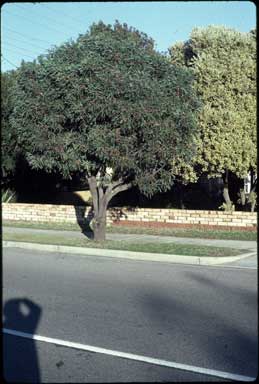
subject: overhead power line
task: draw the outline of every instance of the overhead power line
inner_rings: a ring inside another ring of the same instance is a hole
[[[11,48],[6,48],[4,49],[13,53],[17,53],[16,50],[10,49]],[[36,58],[29,55],[23,53],[23,57],[24,56],[28,57],[34,60],[36,59]],[[22,51],[24,50],[22,49],[21,49]]]
[[[20,67],[17,66],[13,63],[7,59],[1,54],[2,57],[4,61],[8,62],[10,64],[18,69]]]
[[[29,37],[19,32],[15,31],[8,27],[3,27],[6,29],[12,32],[13,33],[17,34],[29,40],[36,40],[47,43],[48,44],[54,44],[48,41],[37,38],[30,36]]]
[[[11,43],[7,42],[6,41],[6,46],[8,43],[8,46],[11,46],[15,48],[20,49],[24,51],[30,52],[31,53],[36,54],[35,51],[33,51],[29,49],[22,47],[20,47]],[[37,54],[38,56],[38,53]]]
[[[11,37],[8,36],[8,40],[9,38],[12,42],[13,40],[27,45],[27,44],[35,47],[38,48],[45,50],[47,49],[47,48],[34,44],[30,42],[25,41]],[[6,41],[7,44],[10,44],[8,43],[10,42]]]
[[[71,20],[74,20],[78,25],[78,23],[82,24],[83,27],[83,24],[85,29],[86,27],[83,22],[78,19],[77,19],[72,16],[67,14],[62,10],[55,10],[51,8],[44,2],[45,3],[41,3],[41,5],[42,5],[51,11],[57,13],[57,12],[64,15],[65,16]]]
[[[66,28],[67,29],[68,27],[74,29],[75,27],[70,25],[68,26],[68,24],[63,24],[65,23],[56,20],[48,16],[44,15],[44,19],[48,19],[49,20],[53,23],[61,25],[61,26]],[[20,5],[15,4],[16,7],[18,7],[23,10],[27,12],[28,12],[28,8],[27,10],[26,7],[22,6],[19,4]],[[46,8],[50,9],[49,7]],[[56,16],[56,11],[55,14]],[[41,3],[40,5],[42,5]]]
[[[13,16],[16,16],[20,18],[21,17],[33,24],[37,24],[35,25],[40,26],[44,28],[45,30],[46,28],[54,31],[55,31],[55,32],[64,34],[64,32],[62,32],[56,29],[57,28],[50,27],[47,25],[45,25],[41,23],[34,21],[29,18],[25,16],[16,14],[15,13],[11,13],[8,11],[4,11],[7,13]]]

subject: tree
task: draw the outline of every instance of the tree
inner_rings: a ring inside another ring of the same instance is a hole
[[[250,170],[256,172],[257,161],[256,148],[256,35],[254,30],[249,33],[243,33],[220,26],[210,26],[206,28],[195,28],[192,32],[189,40],[184,43],[179,41],[170,50],[172,62],[181,67],[185,66],[193,71],[195,78],[195,87],[202,102],[203,106],[198,118],[199,122],[200,137],[195,161],[197,169],[201,172],[207,172],[209,177],[222,177],[224,182],[223,196],[227,207],[231,207],[232,203],[229,196],[229,173],[231,172],[240,178],[245,178]]]
[[[187,161],[192,157],[193,151],[191,139],[195,126],[195,112],[198,104],[196,96],[192,88],[192,77],[187,68],[178,68],[171,64],[167,58],[154,50],[154,42],[145,34],[118,22],[113,26],[100,23],[92,25],[88,33],[49,51],[47,55],[38,57],[38,62],[22,63],[15,92],[16,108],[11,122],[19,134],[19,140],[25,151],[27,160],[34,169],[57,170],[65,177],[69,179],[74,172],[81,172],[87,179],[92,196],[94,213],[93,226],[95,240],[103,240],[105,236],[106,212],[108,204],[117,193],[124,191],[135,185],[145,194],[150,196],[156,192],[167,190],[172,184],[174,172],[171,168],[170,160],[180,156]]]
[[[12,88],[14,87],[16,75],[15,71],[10,71],[1,73],[1,135],[2,157],[1,162],[2,180],[2,184],[5,189],[9,187],[14,175],[16,164],[16,158],[19,152],[17,142],[17,136],[15,131],[10,123],[10,118],[12,114],[14,107],[14,101],[12,95]]]

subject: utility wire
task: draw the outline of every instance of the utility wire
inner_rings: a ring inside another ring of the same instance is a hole
[[[85,29],[86,27],[83,22],[84,21],[81,21],[75,18],[70,15],[67,14],[62,10],[63,11],[59,10],[55,10],[46,5],[45,1],[44,3],[42,3],[40,4],[45,6],[43,7],[45,7],[51,11],[53,12],[57,12],[62,14],[68,18],[74,20],[77,24],[80,23],[83,27],[83,24]]]
[[[48,16],[44,15],[44,19],[48,19],[49,20],[53,23],[53,22],[56,23],[60,24],[61,26],[66,28],[67,30],[68,28],[68,26],[71,30],[72,27],[74,30],[74,26],[69,25],[71,26],[69,26],[65,24],[59,21],[55,20],[52,18]],[[18,7],[23,10],[28,11],[25,7],[15,4],[16,7]],[[48,7],[47,7],[48,9],[50,8]]]
[[[19,32],[13,30],[8,27],[3,27],[6,29],[12,32],[13,33],[17,34],[29,40],[36,40],[47,43],[48,44],[54,44],[52,43],[51,42],[40,39],[33,37],[29,36],[31,37],[29,37]]]
[[[51,29],[56,32],[64,34],[64,32],[62,32],[56,29],[57,28],[50,27],[38,22],[34,21],[33,21],[29,18],[22,15],[20,15],[13,13],[8,12],[10,11],[4,11],[7,13],[13,16],[19,17],[19,18],[21,17],[33,24],[36,24],[38,26],[42,26],[45,30],[46,28],[51,30]]]
[[[12,42],[13,40],[27,45],[28,44],[41,49],[45,50],[48,49],[41,46],[25,41],[22,41],[22,40],[11,37],[8,36],[8,40],[9,38]],[[7,44],[10,44],[8,43],[10,42],[6,41]]]
[[[29,55],[23,53],[23,57],[24,56],[28,57],[34,60],[36,59],[36,58]],[[13,53],[17,53],[15,50],[7,48],[4,49]],[[21,50],[23,51],[22,48]]]
[[[11,46],[18,49],[29,52],[35,54],[36,54],[35,51],[33,51],[29,49],[22,47],[20,47],[8,42],[6,42],[6,46],[8,43],[8,46]]]
[[[1,54],[2,57],[4,61],[8,62],[10,64],[18,69],[20,67],[17,66],[7,59]]]

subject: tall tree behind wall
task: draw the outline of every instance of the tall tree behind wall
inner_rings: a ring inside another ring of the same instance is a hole
[[[176,64],[191,68],[195,76],[195,86],[203,104],[199,117],[200,138],[198,142],[198,149],[195,162],[200,172],[206,172],[209,177],[222,177],[224,183],[223,194],[226,209],[233,208],[229,193],[229,172],[240,178],[245,178],[249,171],[256,173],[257,162],[256,139],[256,35],[255,30],[248,33],[243,33],[220,26],[210,26],[206,28],[195,28],[192,32],[189,40],[184,43],[180,42],[175,44],[170,50],[172,61]]]

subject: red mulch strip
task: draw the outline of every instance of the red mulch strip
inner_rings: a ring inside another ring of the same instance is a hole
[[[175,223],[157,222],[153,221],[147,222],[137,221],[125,220],[121,221],[117,220],[114,220],[113,223],[114,226],[128,226],[152,228],[187,228],[198,229],[219,230],[223,230],[236,231],[234,230],[249,231],[256,232],[257,230],[257,226],[250,227],[238,226],[221,226],[217,225],[195,224],[187,224]]]

